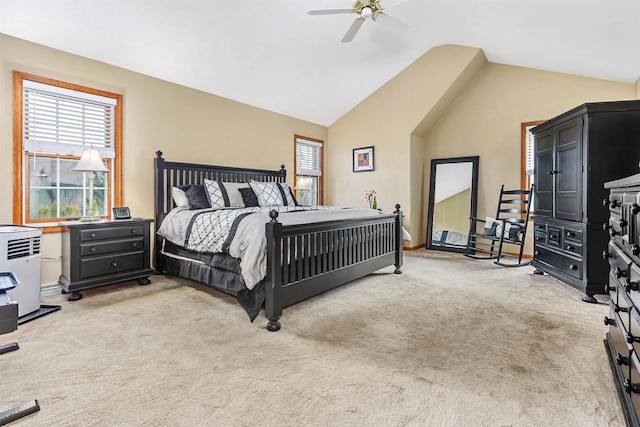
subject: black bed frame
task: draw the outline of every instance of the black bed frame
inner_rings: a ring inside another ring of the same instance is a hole
[[[267,330],[276,332],[281,326],[279,321],[283,308],[344,284],[390,265],[395,265],[395,273],[400,275],[403,262],[402,243],[402,223],[403,215],[398,204],[396,209],[392,214],[374,215],[370,217],[285,226],[277,221],[278,211],[270,211],[271,220],[265,224],[267,240],[267,276],[265,286],[265,314],[268,319]],[[155,225],[157,230],[168,212],[173,208],[172,188],[179,185],[202,184],[204,179],[232,182],[245,182],[252,180],[266,182],[286,182],[286,171],[283,165],[279,171],[274,171],[194,164],[164,161],[162,151],[157,151],[155,161]],[[162,251],[162,238],[155,233],[154,266],[158,272],[165,272],[165,260]]]

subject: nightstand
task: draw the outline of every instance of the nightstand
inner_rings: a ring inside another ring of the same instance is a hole
[[[130,219],[128,220],[106,220],[93,222],[73,221],[59,222],[62,229],[62,274],[59,279],[64,291],[70,294],[68,301],[75,301],[82,298],[81,290],[129,280],[138,279],[138,284],[145,285],[150,283],[148,277],[154,272],[150,267],[150,225],[153,220],[147,219]]]

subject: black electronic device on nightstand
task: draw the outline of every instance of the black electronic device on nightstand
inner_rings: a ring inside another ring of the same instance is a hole
[[[116,220],[131,219],[131,216],[130,211],[128,207],[114,207],[113,210],[113,218]]]
[[[151,283],[148,278],[153,272],[150,266],[150,223],[154,220],[146,219],[123,219],[93,222],[71,221],[60,222],[62,229],[62,274],[58,280],[65,292],[70,292],[69,301],[74,301],[82,298],[81,290],[136,279],[141,286]]]

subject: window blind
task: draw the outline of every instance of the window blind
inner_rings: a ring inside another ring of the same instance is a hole
[[[81,92],[31,81],[23,80],[23,145],[25,151],[51,154],[80,156],[84,149],[91,147],[99,151],[103,158],[115,158],[115,109],[117,105],[116,99]]]
[[[296,175],[322,176],[322,144],[314,141],[304,140],[306,139],[296,138]]]
[[[535,164],[534,159],[534,136],[531,131],[534,126],[526,126],[526,164],[525,166],[527,175],[534,175]]]

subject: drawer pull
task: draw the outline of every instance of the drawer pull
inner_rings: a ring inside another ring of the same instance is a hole
[[[630,312],[628,307],[624,307],[616,305],[614,311],[617,313],[621,312],[626,313]]]
[[[630,393],[634,393],[639,394],[640,392],[640,384],[636,383],[632,383],[627,379],[625,379],[623,385],[625,391],[630,394]]]
[[[537,256],[540,255],[540,251],[537,250],[533,253]]]
[[[617,353],[616,357],[616,361],[618,365],[628,365],[629,363],[629,358],[621,355],[620,353]]]
[[[612,292],[616,290],[616,286],[608,284],[605,284],[605,292],[607,293]]]
[[[606,316],[604,316],[604,322],[605,326],[610,326],[608,325],[615,326],[616,324],[615,320],[610,318]],[[628,336],[627,341],[629,338]]]
[[[640,213],[640,205],[636,204],[638,203],[633,203],[632,208],[631,206],[631,211],[632,215],[638,215],[636,214]]]
[[[90,250],[90,252],[96,252],[97,250],[97,248],[95,247],[91,247]]]
[[[138,247],[138,242],[132,242],[131,245],[133,247]]]
[[[638,282],[630,282],[629,284],[625,286],[625,289],[628,294],[631,291],[637,291],[638,289]]]
[[[626,339],[627,342],[631,344],[635,342],[640,342],[640,338],[636,337],[629,333],[628,332]]]
[[[575,250],[574,246],[570,245],[567,245],[566,248],[566,250],[572,251],[574,248]]]
[[[620,232],[619,232],[614,229],[613,228],[610,232],[611,237],[615,237],[616,235],[620,235]]]
[[[570,264],[569,266],[569,270],[576,271],[578,269],[577,265],[573,264]]]
[[[90,233],[90,237],[93,238],[97,237],[96,236],[96,234],[97,233],[94,232]]]
[[[610,202],[610,208],[615,208],[621,205],[621,202],[615,199]]]
[[[566,234],[567,237],[571,237],[574,236],[574,233],[570,231],[567,231]]]
[[[138,232],[138,230],[136,229],[131,229],[131,233],[133,234],[137,234]]]
[[[604,231],[608,231],[611,227],[608,223],[604,223],[602,228],[603,228]]]
[[[625,277],[627,276],[627,272],[622,270],[621,268],[617,267],[616,266],[615,271],[614,269],[616,278],[621,279],[619,278]]]
[[[115,268],[118,266],[118,262],[117,261],[113,261],[112,263],[111,261],[111,266]]]
[[[549,237],[549,241],[550,240],[552,241],[557,240],[557,236],[553,235],[549,235],[548,239]]]
[[[624,227],[628,224],[626,220],[622,219],[619,222],[620,227]]]
[[[602,253],[602,257],[604,260],[608,260],[607,259],[612,257],[612,254],[609,252],[605,250]]]
[[[638,245],[634,244],[632,244],[631,247],[632,254],[635,256],[638,256],[640,253],[640,247]]]
[[[602,203],[603,205],[603,207],[607,207],[609,204],[609,200],[608,198],[604,198]]]

